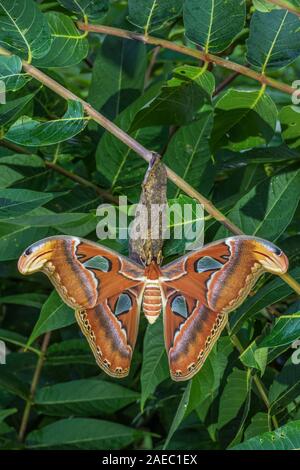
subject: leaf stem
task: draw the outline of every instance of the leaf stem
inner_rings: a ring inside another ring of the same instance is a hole
[[[286,273],[282,275],[281,276],[282,280],[288,284],[299,296],[300,294],[300,286],[299,284],[290,274]]]
[[[111,193],[99,187],[93,183],[72,172],[71,172],[60,166],[55,163],[51,162],[45,161],[45,165],[49,168],[80,184],[80,185],[94,189],[97,194],[107,200],[115,204],[118,204],[118,198],[114,197]]]
[[[30,416],[31,408],[32,407],[36,391],[38,385],[44,362],[45,356],[50,340],[51,336],[51,332],[47,332],[44,336],[41,348],[40,355],[36,367],[32,380],[30,389],[30,393],[26,403],[22,418],[18,436],[19,441],[23,442],[26,432]]]
[[[290,12],[296,15],[300,16],[300,8],[293,6],[287,2],[283,0],[267,0],[268,2],[278,6],[289,11]]]
[[[45,166],[52,170],[57,172],[79,184],[86,187],[89,187],[95,190],[95,192],[105,199],[113,203],[118,204],[118,198],[114,197],[111,193],[99,187],[90,181],[74,173],[67,170],[54,162],[50,162],[44,159]],[[18,153],[32,155],[28,150],[10,142],[5,140],[1,139],[0,144],[1,145],[14,151]]]
[[[153,152],[149,150],[120,128],[96,110],[88,103],[32,65],[23,60],[22,63],[25,71],[44,85],[59,95],[67,100],[80,101],[86,113],[96,122],[108,131],[127,146],[133,150],[139,155],[148,163],[152,162]],[[168,178],[184,192],[189,196],[202,204],[206,211],[229,230],[236,235],[244,235],[244,232],[232,222],[206,198],[192,187],[182,178],[171,169],[165,165]],[[4,48],[0,47],[0,55],[12,56],[12,54]],[[294,280],[293,281],[297,294],[300,290],[300,285]],[[74,175],[60,168],[60,172],[64,171],[69,177],[74,179]],[[48,166],[52,165],[55,170],[55,164],[48,162]],[[76,175],[76,180],[80,181],[82,178]]]
[[[146,148],[133,138],[108,119],[97,111],[88,103],[45,74],[40,70],[24,61],[22,61],[24,70],[33,77],[65,99],[70,100],[80,101],[85,111],[92,119],[103,127],[144,159],[148,163],[152,162],[153,152]],[[196,199],[202,204],[209,214],[225,226],[232,232],[238,235],[244,234],[239,228],[228,219],[206,198],[192,187],[182,178],[172,170],[166,166],[167,174],[168,178],[190,197]],[[0,54],[5,55],[11,55],[10,52],[0,47]],[[55,169],[54,165],[48,162],[47,166],[51,166]],[[76,176],[77,181],[81,178]],[[70,178],[71,176],[68,172]]]
[[[241,74],[238,72],[233,72],[233,73],[224,79],[216,88],[213,94],[213,96],[217,96],[219,94],[230,84]]]
[[[256,373],[255,373],[253,377],[254,382],[263,401],[267,409],[269,414],[270,407],[270,403],[268,397],[266,393],[265,388],[262,382]],[[239,339],[236,334],[231,334],[230,329],[228,326],[227,329],[230,338],[233,344],[240,354],[241,354],[245,351]],[[276,430],[279,426],[277,419],[275,415],[272,415],[271,420],[272,418],[273,425]]]
[[[78,28],[84,31],[95,32],[103,34],[111,35],[127,39],[141,41],[141,42],[158,46],[205,61],[207,63],[212,63],[239,73],[255,80],[261,83],[277,89],[288,94],[292,94],[296,91],[294,88],[284,83],[278,81],[261,73],[259,73],[247,67],[212,54],[180,45],[164,39],[151,36],[146,36],[142,34],[118,28],[102,25],[98,25],[86,24],[82,22],[77,22]]]

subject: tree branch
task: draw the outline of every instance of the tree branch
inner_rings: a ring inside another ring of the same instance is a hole
[[[264,74],[261,74],[247,67],[225,59],[215,55],[177,44],[167,40],[151,36],[146,36],[142,34],[109,26],[99,25],[85,24],[81,22],[77,22],[78,28],[84,31],[94,32],[111,35],[127,39],[140,41],[144,43],[150,44],[172,50],[179,53],[203,60],[204,62],[216,64],[224,68],[232,70],[255,80],[264,85],[267,85],[288,94],[293,94],[296,90],[292,87],[269,77]]]
[[[114,197],[110,192],[106,191],[103,189],[98,187],[98,186],[82,177],[74,173],[69,171],[62,167],[56,164],[51,162],[45,161],[45,165],[49,168],[80,184],[81,185],[92,188],[100,196],[109,201],[115,204],[118,204],[118,198]]]
[[[224,79],[216,88],[213,94],[213,96],[217,96],[219,94],[231,83],[241,74],[238,72],[233,72],[233,73]]]
[[[41,349],[39,358],[36,367],[32,380],[30,389],[30,393],[27,401],[25,407],[21,422],[18,438],[20,442],[23,442],[26,433],[27,427],[29,421],[31,408],[32,407],[36,391],[38,385],[44,362],[45,356],[50,340],[51,336],[51,332],[47,332],[44,336]]]
[[[292,13],[297,15],[300,16],[300,8],[292,5],[283,0],[267,0],[268,2],[278,6],[281,8],[285,9]]]
[[[24,70],[33,77],[59,95],[68,100],[80,101],[86,113],[95,121],[143,158],[148,163],[152,162],[153,152],[147,149],[133,138],[93,108],[90,104],[83,100],[38,69],[22,60]],[[232,232],[239,235],[243,233],[239,228],[228,219],[206,198],[192,187],[183,179],[167,166],[166,167],[168,178],[190,197],[199,201],[207,211],[211,215],[217,220],[228,228]],[[0,47],[0,54],[11,55],[10,52]]]
[[[41,83],[59,95],[68,100],[73,100],[81,102],[86,114],[103,127],[127,146],[133,150],[139,155],[148,163],[152,162],[153,152],[147,149],[124,131],[97,111],[88,103],[70,91],[35,67],[22,60],[24,70]],[[199,201],[208,213],[222,224],[233,233],[237,235],[244,235],[243,231],[233,223],[206,198],[192,187],[182,178],[171,169],[165,165],[168,178],[190,197]],[[290,276],[285,276],[284,281],[288,283],[296,293],[300,294],[300,285],[293,279],[291,283]],[[9,56],[13,54],[0,46],[0,55]]]
[[[59,165],[55,163],[44,160],[45,166],[57,172],[79,184],[88,187],[92,188],[100,196],[105,199],[115,204],[118,204],[118,198],[114,197],[111,193],[99,187],[93,183],[78,175],[74,173],[67,170]],[[5,147],[18,153],[21,153],[31,155],[31,152],[8,141],[1,139],[0,144]]]

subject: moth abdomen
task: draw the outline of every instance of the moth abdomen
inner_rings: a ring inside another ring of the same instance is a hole
[[[147,283],[145,289],[143,299],[143,310],[146,317],[150,324],[154,323],[160,314],[162,306],[162,301],[160,287],[152,281]]]

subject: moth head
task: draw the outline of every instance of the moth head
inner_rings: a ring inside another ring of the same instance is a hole
[[[50,261],[53,256],[53,241],[50,239],[46,241],[44,240],[35,243],[28,247],[23,253],[20,257],[18,263],[18,269],[20,273],[25,275],[34,273],[42,270],[46,263]]]
[[[254,252],[256,258],[265,270],[273,274],[283,274],[287,272],[289,264],[288,258],[287,257],[282,250],[270,242],[263,240],[254,240]]]

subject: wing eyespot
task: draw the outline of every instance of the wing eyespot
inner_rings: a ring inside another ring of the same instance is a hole
[[[25,250],[24,255],[26,256],[30,256],[33,252],[33,247],[31,247],[33,246],[29,247]]]

